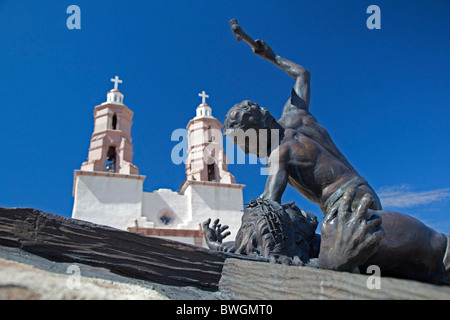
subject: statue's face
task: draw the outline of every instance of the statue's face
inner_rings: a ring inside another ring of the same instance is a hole
[[[230,137],[235,145],[239,146],[246,154],[250,153],[254,154],[258,154],[259,136],[259,130],[267,127],[266,118],[270,115],[267,110],[262,108],[257,104],[247,100],[234,106],[227,113],[224,124],[224,134]]]

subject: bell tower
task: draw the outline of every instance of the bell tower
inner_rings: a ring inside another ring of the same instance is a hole
[[[196,110],[196,116],[187,123],[188,137],[188,148],[185,166],[186,180],[181,186],[179,194],[185,196],[187,200],[187,207],[184,224],[191,227],[196,223],[198,229],[201,223],[211,217],[217,218],[227,225],[234,236],[239,229],[243,210],[243,189],[245,185],[236,183],[236,179],[228,170],[223,144],[222,124],[212,114],[212,109],[206,102],[207,94],[203,91],[199,95],[203,100]]]
[[[88,156],[88,160],[82,164],[81,171],[86,171],[105,172],[127,174],[139,174],[138,168],[132,164],[133,148],[131,136],[131,130],[133,113],[128,107],[123,104],[124,95],[118,90],[118,84],[124,82],[117,76],[111,80],[114,84],[114,88],[107,93],[107,101],[95,107],[94,112],[94,131],[92,135]]]
[[[203,91],[199,95],[202,99],[202,103],[196,108],[196,116],[190,120],[187,126],[188,132],[188,154],[186,162],[186,180],[203,181],[207,181],[221,183],[235,183],[235,179],[233,175],[227,171],[227,167],[226,160],[223,148],[223,136],[221,131],[222,125],[217,119],[212,116],[212,109],[206,102],[206,98],[210,97]]]
[[[117,76],[111,80],[114,84],[114,88],[107,93],[107,101],[98,105],[94,109],[94,130],[91,138],[88,159],[81,166],[81,170],[74,170],[74,183],[73,188],[74,204],[72,214],[72,218],[88,221],[121,229],[125,229],[142,215],[142,203],[143,183],[146,177],[139,174],[138,168],[132,163],[133,149],[131,131],[133,112],[123,104],[124,95],[119,91],[118,86],[122,81]]]

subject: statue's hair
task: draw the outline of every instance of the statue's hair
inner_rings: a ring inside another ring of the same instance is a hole
[[[241,254],[262,256],[268,258],[269,253],[276,253],[281,251],[283,246],[283,237],[282,228],[280,223],[269,223],[274,217],[274,208],[273,204],[263,200],[258,199],[253,201],[248,205],[242,218],[242,223],[237,235],[235,244],[236,248],[236,253]],[[278,209],[282,208],[279,204],[275,203]]]
[[[231,129],[237,129],[241,128],[245,126],[255,128],[266,128],[270,127],[271,123],[274,119],[267,109],[261,107],[257,104],[249,100],[245,100],[240,103],[235,104],[227,113],[224,123],[224,130]]]
[[[311,213],[305,211],[298,208],[295,204],[295,202],[290,202],[282,205],[285,210],[287,218],[282,222],[285,224],[285,228],[295,228],[295,232],[300,236],[306,241],[311,241],[315,235],[316,230],[318,225],[318,221],[316,216]]]

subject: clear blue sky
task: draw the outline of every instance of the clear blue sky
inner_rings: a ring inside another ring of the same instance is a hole
[[[209,103],[215,116],[222,122],[228,109],[246,98],[268,108],[277,119],[293,85],[293,80],[276,67],[254,55],[246,44],[237,42],[230,31],[228,21],[235,17],[251,36],[265,40],[278,54],[305,66],[312,74],[311,112],[329,132],[337,146],[380,195],[385,208],[413,215],[441,232],[450,233],[449,205],[450,193],[449,109],[450,69],[450,2],[446,0],[420,1],[349,0],[343,1],[222,1],[54,0],[26,1],[0,0],[0,207],[31,207],[65,216],[71,216],[73,172],[86,160],[93,127],[93,108],[104,101],[113,84],[109,80],[117,74],[125,82],[119,87],[125,95],[124,103],[135,112],[132,133],[134,148],[134,163],[147,178],[143,186],[147,192],[163,187],[177,190],[184,179],[184,165],[174,165],[169,157],[175,144],[170,138],[173,130],[185,127],[201,100],[196,94],[204,90],[210,95]],[[244,201],[248,202],[263,192],[265,177],[259,175],[260,165],[235,165],[228,166],[239,182],[245,184]],[[291,201],[321,217],[321,211],[288,186],[282,201]],[[381,30],[370,30],[366,27],[367,7],[376,3],[381,9]],[[81,8],[81,30],[68,30],[66,8],[73,3]]]

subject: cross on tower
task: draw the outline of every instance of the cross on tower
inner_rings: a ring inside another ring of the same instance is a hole
[[[123,80],[119,80],[119,77],[117,76],[116,75],[114,79],[110,79],[112,83],[113,81],[114,83],[114,89],[118,89],[118,85],[119,83],[123,83]]]
[[[199,93],[198,96],[202,97],[202,104],[206,104],[206,98],[209,98],[209,95],[206,94],[205,91],[202,91],[202,93]]]

